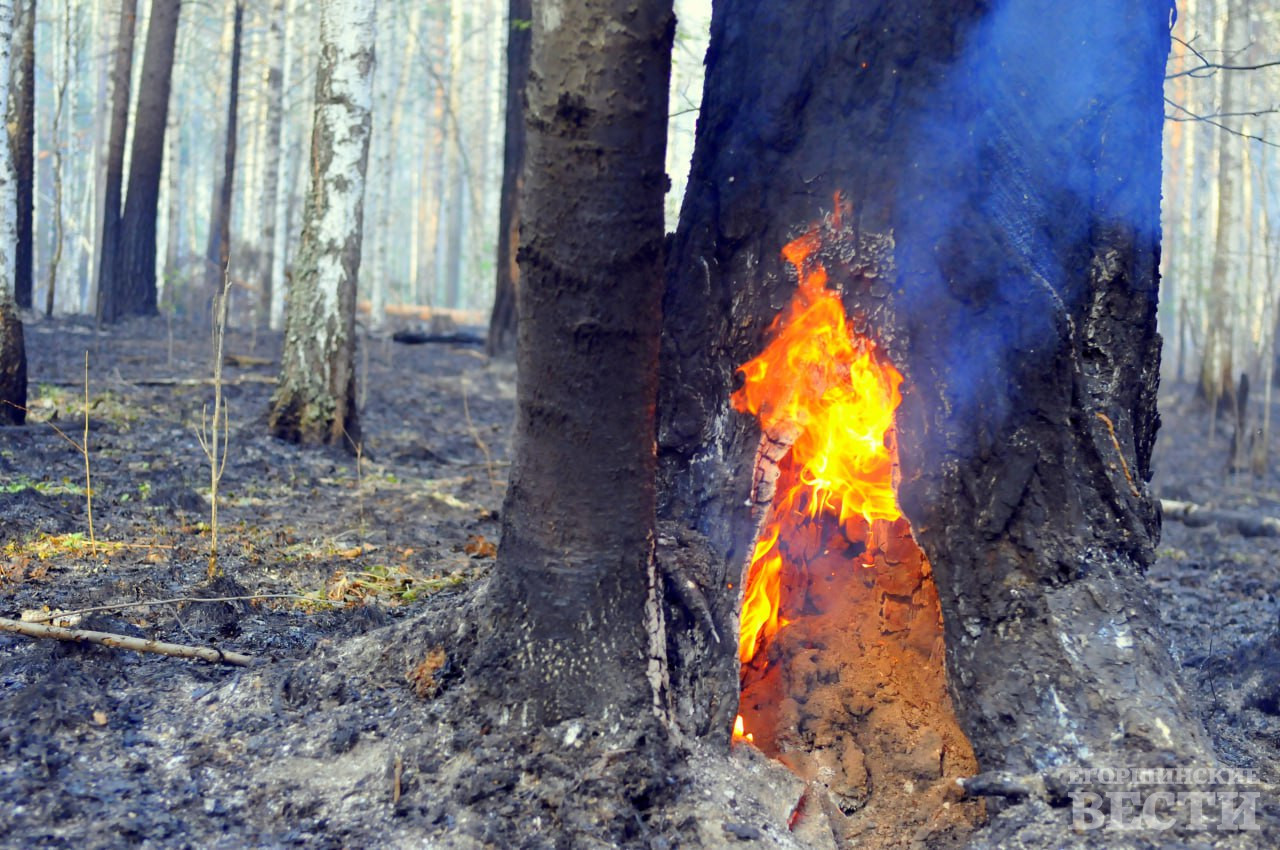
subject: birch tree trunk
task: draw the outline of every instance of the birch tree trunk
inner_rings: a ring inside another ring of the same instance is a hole
[[[25,420],[26,392],[27,388],[26,361],[22,324],[18,316],[14,299],[14,247],[16,235],[16,182],[10,148],[7,144],[0,144],[0,425],[21,425]],[[12,94],[10,72],[11,46],[14,22],[14,0],[0,0],[0,98],[6,105]]]
[[[353,451],[359,443],[354,361],[355,299],[360,260],[365,182],[370,137],[375,7],[373,0],[325,0],[320,5],[320,54],[310,160],[312,172],[295,272],[289,286],[282,367],[267,422],[273,436],[304,444],[343,444]]]

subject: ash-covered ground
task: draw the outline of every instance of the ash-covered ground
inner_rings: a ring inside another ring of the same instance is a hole
[[[79,625],[181,643],[235,649],[257,659],[246,669],[0,634],[0,847],[399,847],[520,848],[833,847],[819,815],[804,814],[787,826],[805,785],[747,747],[730,756],[673,747],[642,720],[615,735],[570,725],[529,734],[494,725],[489,707],[469,702],[465,662],[475,639],[474,602],[493,557],[509,453],[515,371],[464,345],[399,346],[379,337],[364,341],[359,358],[364,433],[361,454],[295,448],[265,436],[265,416],[279,352],[278,335],[232,333],[228,340],[229,456],[220,487],[219,564],[226,577],[209,585],[209,470],[197,435],[203,410],[213,399],[208,331],[158,320],[136,321],[101,335],[82,321],[28,319],[32,422],[0,433],[0,616],[146,602],[87,614]],[[1276,636],[1280,573],[1280,540],[1168,523],[1151,581],[1185,674],[1224,763],[1257,770],[1265,793],[1258,816],[1263,832],[1197,832],[1200,846],[1280,846],[1274,787],[1280,750],[1280,645]],[[1280,517],[1280,475],[1227,476],[1227,422],[1212,443],[1205,438],[1208,416],[1187,390],[1167,392],[1154,489],[1161,496]],[[1071,833],[1069,811],[1041,802],[1009,810],[971,836],[911,828],[877,846],[1121,846],[1116,833]],[[93,500],[92,545],[85,494],[82,414],[86,350],[89,358],[89,454]],[[1124,835],[1125,846],[1192,846],[1184,834]],[[215,603],[158,601],[209,595],[276,597]]]

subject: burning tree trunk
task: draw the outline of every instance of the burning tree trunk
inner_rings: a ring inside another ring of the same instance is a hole
[[[653,646],[661,631],[657,617],[654,571],[654,400],[656,396],[663,214],[665,123],[673,19],[670,0],[601,3],[575,0],[544,4],[534,18],[527,123],[528,136],[519,294],[519,389],[513,465],[504,509],[502,541],[490,595],[486,660],[477,665],[517,721],[532,725],[582,718],[633,728],[652,712],[656,694],[649,677],[666,671]]]
[[[817,550],[830,573],[835,542],[848,547],[846,568],[875,602],[862,609],[909,666],[932,654],[915,625],[929,627],[929,597],[936,592],[945,624],[946,670],[957,716],[981,768],[1033,772],[1069,764],[1117,764],[1138,753],[1171,752],[1190,760],[1210,752],[1198,720],[1188,708],[1141,580],[1159,533],[1159,516],[1146,487],[1156,427],[1159,339],[1155,330],[1162,74],[1169,41],[1167,9],[1137,0],[1109,3],[860,2],[841,0],[815,5],[751,0],[715,9],[706,85],[688,194],[668,262],[659,429],[661,515],[704,534],[715,557],[697,584],[707,592],[710,616],[674,613],[733,634],[746,561],[773,544],[756,536],[797,462],[788,452],[801,429],[759,424],[735,410],[730,397],[751,375],[734,375],[781,331],[770,327],[800,281],[821,273],[826,280],[797,301],[810,304],[824,288],[841,293],[852,340],[903,375],[895,425],[897,502],[922,550],[919,563],[894,541],[906,528],[867,509],[788,548]],[[696,731],[728,736],[733,697],[714,692],[739,662],[735,643],[700,636],[674,638],[702,647],[702,669],[674,671],[684,722]],[[843,706],[853,722],[871,703],[864,692]],[[779,251],[789,243],[806,249],[785,263]],[[776,644],[794,627],[776,621]],[[808,604],[823,594],[810,588],[798,594]],[[790,704],[770,708],[785,725]]]

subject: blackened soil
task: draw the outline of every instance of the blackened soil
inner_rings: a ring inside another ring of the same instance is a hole
[[[1274,785],[1280,778],[1280,537],[1245,537],[1234,528],[1212,524],[1196,527],[1165,521],[1159,555],[1148,576],[1162,598],[1161,612],[1189,688],[1197,695],[1207,728],[1224,763],[1258,770],[1263,781]],[[1227,472],[1234,421],[1222,416],[1211,417],[1208,405],[1188,386],[1166,388],[1162,402],[1163,423],[1156,450],[1153,489],[1161,497],[1264,518],[1280,516],[1280,404],[1273,404],[1268,468],[1261,474]],[[1259,432],[1262,426],[1262,400],[1255,397],[1244,431]],[[1274,813],[1278,804],[1272,793],[1270,802]],[[1256,432],[1245,441],[1262,439]]]
[[[100,335],[85,323],[28,318],[31,424],[0,431],[0,617],[119,605],[83,616],[84,627],[244,652],[258,660],[246,669],[0,634],[0,847],[531,847],[775,847],[832,846],[785,822],[799,794],[794,777],[743,747],[730,757],[674,754],[642,720],[619,734],[567,725],[529,735],[495,723],[498,707],[470,703],[465,664],[476,639],[475,601],[492,558],[507,473],[514,372],[461,345],[398,346],[380,337],[363,341],[359,361],[364,441],[359,458],[337,450],[302,450],[265,436],[265,414],[279,353],[279,336],[231,333],[225,378],[231,409],[228,459],[219,492],[219,566],[225,577],[209,583],[209,470],[197,431],[212,397],[210,335],[202,329],[141,320]],[[1242,538],[1233,532],[1169,524],[1151,578],[1179,658],[1223,759],[1275,783],[1280,749],[1280,648],[1276,636],[1280,540]],[[1203,437],[1207,421],[1188,394],[1167,398],[1156,488],[1164,496],[1280,516],[1280,474],[1244,479],[1225,476],[1226,431],[1209,444]],[[86,351],[94,531],[90,534],[81,450]],[[1046,848],[1069,841],[1069,815],[1041,806],[1043,821]],[[1204,846],[1267,846],[1270,834],[1202,834]],[[210,595],[260,597],[222,602],[156,601]],[[1120,846],[1115,835],[1092,834],[1093,846]],[[1258,819],[1275,829],[1274,796]],[[972,846],[997,846],[979,831]],[[1141,846],[1165,846],[1152,833]]]

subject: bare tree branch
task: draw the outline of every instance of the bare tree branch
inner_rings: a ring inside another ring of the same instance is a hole
[[[1251,71],[1280,66],[1280,59],[1252,65],[1238,65],[1212,62],[1201,52],[1186,41],[1175,36],[1172,39],[1190,50],[1201,63],[1201,65],[1166,75],[1164,79],[1172,79],[1184,76],[1190,76],[1199,78],[1212,76],[1213,72],[1218,70],[1235,71]]]
[[[1280,112],[1280,105],[1274,105],[1263,109],[1247,111],[1208,113],[1202,116],[1192,117],[1166,114],[1165,119],[1171,121],[1187,122],[1208,119],[1217,119],[1229,117],[1259,117]]]
[[[1264,138],[1241,131],[1215,120],[1209,116],[1198,114],[1166,97],[1164,97],[1165,103],[1188,116],[1182,120],[1197,120],[1219,128],[1227,132],[1245,139],[1256,141],[1271,147],[1280,148],[1280,144],[1268,140]]]

